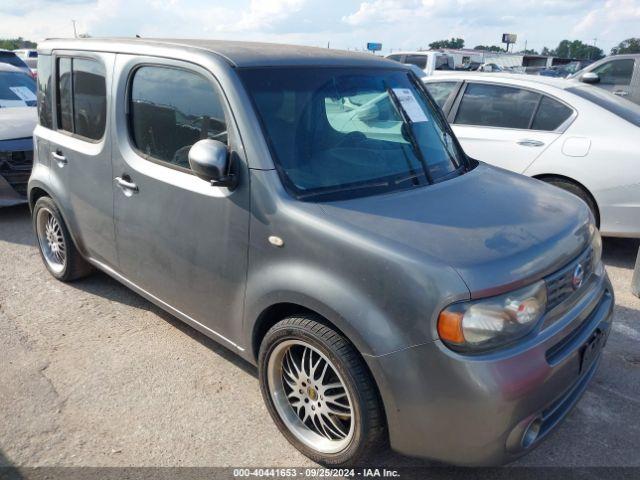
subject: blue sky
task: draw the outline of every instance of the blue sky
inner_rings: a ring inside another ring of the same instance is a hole
[[[133,36],[196,37],[267,41],[323,46],[328,42],[335,48],[362,49],[368,41],[383,42],[383,51],[424,47],[434,40],[455,36],[464,38],[467,46],[472,47],[478,44],[498,44],[502,33],[517,33],[519,41],[515,48],[523,48],[526,39],[528,48],[555,47],[563,38],[578,39],[592,44],[597,37],[597,45],[608,53],[609,49],[623,39],[640,35],[640,0],[524,0],[508,2],[503,0],[371,0],[360,1],[338,0],[0,0],[0,34],[4,37],[20,36],[36,40],[51,37],[73,36],[71,19],[77,20],[79,33],[86,32],[94,36]]]

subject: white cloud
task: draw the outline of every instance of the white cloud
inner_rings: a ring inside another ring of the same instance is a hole
[[[67,37],[73,34],[71,19],[78,20],[78,32],[87,32],[94,36],[144,36],[225,38],[322,45],[329,43],[335,48],[363,48],[367,41],[382,41],[384,50],[425,47],[432,41],[454,36],[464,38],[469,47],[479,44],[498,44],[502,33],[517,33],[519,40],[517,48],[524,47],[525,39],[529,48],[555,47],[562,39],[598,40],[598,45],[607,50],[625,38],[640,35],[640,0],[520,0],[516,3],[497,0],[362,0],[357,3],[338,0],[0,0],[0,22],[3,37],[21,37],[38,40],[48,37]]]

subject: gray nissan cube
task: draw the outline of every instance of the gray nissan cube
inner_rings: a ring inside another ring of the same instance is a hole
[[[35,131],[34,167],[27,190],[43,264],[56,279],[72,282],[98,268],[258,367],[260,387],[270,416],[290,443],[313,460],[328,466],[358,466],[388,446],[402,454],[462,465],[494,465],[509,462],[538,445],[572,409],[594,376],[611,327],[614,295],[601,261],[601,239],[586,204],[555,187],[473,160],[465,155],[438,107],[413,72],[398,63],[371,55],[295,46],[204,40],[135,39],[48,40],[40,44],[38,61],[40,122]]]

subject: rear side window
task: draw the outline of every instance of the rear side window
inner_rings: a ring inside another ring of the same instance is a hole
[[[91,140],[99,140],[104,134],[106,119],[106,91],[105,70],[102,64],[92,59],[63,57],[58,59],[57,71],[58,129],[73,133]]]
[[[157,66],[144,66],[135,71],[130,89],[130,126],[131,136],[134,146],[147,157],[184,169],[189,169],[188,154],[190,147],[200,139],[214,139],[227,144],[227,128],[222,103],[219,95],[212,83],[202,76],[196,73],[176,68]]]
[[[51,78],[52,70],[51,55],[42,55],[38,58],[37,95],[37,102],[38,106],[39,122],[43,127],[51,129],[53,125],[52,112],[52,89]]]
[[[106,98],[105,71],[103,65],[94,60],[75,58],[73,62],[73,106],[75,133],[89,139],[98,140],[103,136],[106,118]]]
[[[535,130],[553,131],[565,122],[573,113],[572,109],[561,103],[546,96],[543,96],[536,114],[531,128]]]
[[[449,97],[456,87],[456,82],[430,82],[425,84],[427,89],[438,105],[438,106],[442,108],[446,102]]]
[[[407,55],[403,63],[408,64],[416,65],[418,67],[422,69],[425,69],[427,64],[427,57],[422,55]]]
[[[598,74],[600,80],[599,84],[610,85],[630,85],[633,73],[634,63],[634,59],[621,59],[607,62],[593,69],[592,72]]]
[[[454,123],[459,124],[522,129],[528,129],[534,111],[540,99],[540,94],[517,88],[475,83],[469,83],[466,89],[458,109]]]
[[[72,86],[71,63],[71,58],[58,58],[57,79],[57,95],[58,129],[64,130],[69,132],[73,132],[72,109]]]

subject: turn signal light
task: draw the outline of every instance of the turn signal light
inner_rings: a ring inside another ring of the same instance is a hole
[[[438,333],[441,339],[452,343],[461,344],[465,342],[462,327],[463,314],[460,312],[453,312],[445,310],[439,314],[437,329],[438,329]]]

